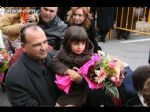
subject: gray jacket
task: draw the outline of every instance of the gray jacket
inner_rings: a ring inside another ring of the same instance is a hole
[[[53,20],[48,23],[43,22],[41,18],[42,17],[40,17],[38,25],[43,29],[46,35],[48,40],[48,44],[52,46],[55,50],[59,50],[61,45],[62,40],[64,39],[64,35],[66,30],[68,27],[68,25],[63,22],[65,21],[63,21],[58,17],[56,16]]]

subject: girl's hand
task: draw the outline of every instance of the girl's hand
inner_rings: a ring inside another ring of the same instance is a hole
[[[82,76],[77,72],[71,69],[68,69],[67,72],[66,70],[64,74],[68,74],[69,75],[71,80],[76,82],[77,83],[81,82],[82,78]]]
[[[80,83],[82,80],[82,76],[76,72],[74,74],[70,74],[70,76],[71,80],[77,82],[75,83]]]

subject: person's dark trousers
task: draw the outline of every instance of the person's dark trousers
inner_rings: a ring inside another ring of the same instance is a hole
[[[103,42],[107,41],[105,39],[107,34],[110,30],[111,29],[107,29],[105,30],[99,30],[100,37],[100,41]]]
[[[121,39],[122,38],[121,35],[123,30],[117,29],[116,28],[117,35],[117,39]]]
[[[148,62],[150,65],[150,50],[149,53],[149,58]]]
[[[121,39],[122,38],[127,40],[128,38],[129,40],[129,36],[130,32],[128,31],[117,29],[117,39]]]
[[[97,53],[98,50],[101,50],[102,52],[102,49],[98,44],[96,40],[93,41],[94,47],[94,53]]]
[[[125,31],[124,29],[122,36],[126,41],[127,39],[128,41],[129,37],[130,32],[129,31]]]

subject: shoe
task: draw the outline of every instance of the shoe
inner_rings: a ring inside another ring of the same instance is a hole
[[[101,42],[105,43],[107,41],[105,39],[101,39]]]
[[[125,31],[123,34],[123,38],[126,40],[130,39],[129,38],[129,31]]]
[[[117,40],[120,40],[122,38],[119,36],[117,36]]]
[[[119,40],[121,39],[121,35],[117,35],[116,39],[117,37],[117,40]]]
[[[129,36],[125,36],[124,39],[127,40],[129,39]]]

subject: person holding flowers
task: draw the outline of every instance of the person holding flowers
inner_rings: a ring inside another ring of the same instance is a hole
[[[79,26],[73,26],[69,27],[65,34],[63,44],[61,47],[59,52],[54,59],[53,66],[54,71],[57,73],[56,78],[57,76],[66,77],[70,79],[72,84],[71,85],[70,89],[67,91],[64,90],[64,88],[60,88],[62,91],[62,93],[57,100],[56,106],[62,107],[75,106],[82,106],[86,101],[86,88],[87,84],[83,77],[77,68],[79,68],[86,62],[91,59],[91,58],[93,54],[93,44],[89,41],[88,36],[84,28]],[[59,80],[57,80],[55,81],[59,88]],[[66,84],[65,82],[64,84]]]
[[[5,12],[3,16],[3,17],[0,18],[0,28],[3,34],[6,35],[10,44],[10,48],[14,54],[16,48],[20,48],[21,46],[21,44],[19,34],[20,29],[24,26],[29,22],[38,23],[39,19],[38,20],[38,15],[36,13],[32,12],[30,13],[32,14],[29,14],[29,10],[24,7],[5,7]],[[26,12],[26,16],[21,15],[23,11],[25,15]],[[29,8],[31,9],[31,7],[26,7]]]
[[[57,85],[59,89],[63,91],[59,98],[57,100],[57,104],[56,106],[90,106],[86,103],[88,102],[93,103],[91,104],[95,106],[94,102],[95,104],[96,102],[96,106],[105,102],[105,99],[109,99],[109,103],[112,102],[112,104],[106,106],[120,106],[123,104],[123,100],[122,100],[124,96],[122,95],[121,94],[119,87],[120,87],[124,79],[124,66],[123,62],[119,59],[115,57],[109,55],[101,51],[100,50],[93,54],[87,55],[87,51],[83,49],[87,45],[84,42],[85,40],[78,39],[81,38],[85,37],[81,32],[85,31],[82,27],[78,26],[71,26],[67,31],[65,35],[65,39],[62,47],[58,55],[54,58],[53,67],[54,71],[57,73],[55,82]],[[103,99],[103,102],[99,103],[98,104],[97,100],[100,100]],[[85,86],[81,86],[82,82],[85,82],[86,81]],[[101,95],[101,91],[104,92],[103,97],[98,95]],[[94,97],[96,90],[97,92],[96,93],[99,97]],[[78,46],[75,50],[75,44],[79,45]],[[92,100],[89,101],[89,97],[92,97]],[[80,45],[81,43],[85,45],[83,46]],[[81,97],[84,93],[85,95],[85,96]],[[87,95],[88,94],[88,95],[85,99],[84,97]],[[78,93],[77,95],[77,91],[81,91]],[[87,90],[89,90],[88,93],[87,93]],[[80,49],[82,48],[82,50],[78,50]],[[78,59],[80,56],[80,60]],[[79,87],[77,90],[77,86]],[[91,92],[93,94],[89,94]],[[86,47],[87,48],[89,49],[89,47]],[[83,54],[86,53],[86,55]],[[71,82],[69,80],[70,78]],[[70,44],[69,46],[67,45]]]

